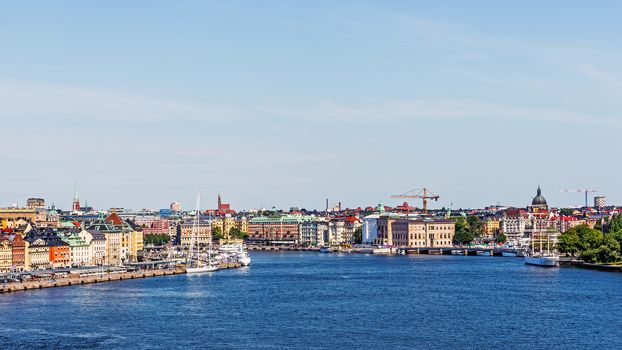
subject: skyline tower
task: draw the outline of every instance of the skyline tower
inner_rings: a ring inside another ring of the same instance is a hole
[[[79,212],[81,208],[79,199],[78,192],[77,182],[76,181],[74,189],[74,193],[72,207],[72,211],[75,212]]]

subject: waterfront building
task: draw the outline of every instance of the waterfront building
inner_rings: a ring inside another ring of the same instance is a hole
[[[63,241],[69,245],[70,251],[70,266],[87,266],[91,265],[92,260],[91,251],[91,239],[92,237],[87,231],[83,230],[84,231],[70,233],[67,235],[62,237]]]
[[[304,245],[317,246],[321,246],[329,242],[329,230],[328,223],[325,219],[317,218],[315,220],[305,221],[301,224],[300,229],[300,244]]]
[[[495,218],[487,218],[482,221],[483,231],[484,236],[490,238],[494,236],[496,232],[500,230],[500,226],[501,224],[499,219]]]
[[[88,228],[89,231],[94,230],[101,232],[105,235],[106,248],[105,252],[105,264],[112,265],[119,265],[125,262],[132,261],[137,261],[139,256],[143,249],[143,233],[139,228],[134,226],[122,218],[114,210],[109,216],[104,219],[100,217],[100,219],[92,223]]]
[[[377,244],[399,247],[424,247],[428,248],[441,247],[452,247],[455,233],[455,222],[450,220],[443,219],[425,220],[416,218],[412,218],[401,217],[395,214],[389,215],[381,215],[377,220],[378,236],[376,240]]]
[[[300,226],[303,222],[315,219],[311,216],[293,215],[278,215],[280,216],[266,217],[262,216],[253,218],[248,223],[249,228],[248,232],[249,236],[247,242],[258,244],[293,245],[299,243],[300,235]]]
[[[523,209],[510,209],[503,213],[503,216],[500,222],[500,227],[501,231],[505,234],[508,240],[517,240],[524,237],[526,228],[529,221],[529,214]]]
[[[28,251],[29,242],[24,239],[22,233],[15,233],[12,238],[12,264],[14,269],[19,271],[28,270],[30,269],[30,259]]]
[[[52,268],[58,268],[69,267],[71,259],[70,258],[71,253],[69,245],[64,241],[63,241],[58,235],[54,234],[47,237],[47,244],[49,248],[49,263]]]
[[[179,241],[181,245],[185,247],[189,247],[193,243],[198,245],[207,246],[212,238],[212,223],[209,221],[201,221],[196,227],[196,233],[194,238],[194,242],[192,241],[193,231],[193,222],[191,221],[189,222],[185,222],[179,225]]]
[[[90,265],[100,265],[106,263],[106,251],[107,247],[106,240],[106,235],[100,231],[96,230],[84,230],[80,233],[86,237],[85,231],[91,236],[90,245],[91,250],[90,255],[92,259]]]
[[[0,235],[0,272],[7,272],[11,270],[13,264],[12,253],[12,246],[10,240],[6,237]]]
[[[372,215],[365,216],[362,220],[362,244],[371,244],[375,242],[377,238],[378,234],[377,220],[378,220],[381,214],[370,214]]]
[[[28,254],[30,261],[30,265],[31,269],[45,269],[50,267],[50,259],[49,248],[46,241],[43,237],[34,237],[27,239],[29,242],[28,250]]]

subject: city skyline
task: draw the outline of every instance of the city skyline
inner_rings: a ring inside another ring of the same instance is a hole
[[[185,2],[183,6],[164,2],[133,2],[81,3],[62,2],[8,3],[0,5],[0,38],[6,53],[0,57],[0,116],[8,164],[16,165],[16,170],[1,173],[0,207],[23,202],[29,197],[40,197],[70,209],[74,183],[77,179],[82,199],[97,207],[158,208],[177,200],[190,209],[199,190],[207,201],[219,194],[236,209],[297,207],[323,209],[326,198],[347,208],[377,203],[402,204],[389,196],[425,186],[441,197],[432,207],[476,208],[494,204],[527,206],[539,184],[552,207],[583,205],[583,195],[558,192],[567,188],[594,188],[612,204],[622,203],[622,192],[615,175],[622,170],[613,157],[619,145],[622,75],[617,64],[622,53],[616,43],[620,25],[616,16],[622,5],[612,1],[596,5],[578,2],[522,3],[471,2],[468,8],[451,1],[413,4],[408,2],[321,2],[292,4],[287,2]]]

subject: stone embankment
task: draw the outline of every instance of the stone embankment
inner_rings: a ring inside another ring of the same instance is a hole
[[[174,269],[164,269],[140,270],[131,272],[113,273],[105,273],[92,276],[78,276],[70,275],[66,277],[51,279],[32,280],[20,282],[13,282],[0,284],[0,294],[21,291],[33,290],[46,288],[72,286],[99,283],[137,279],[153,277],[157,277],[184,274],[186,273],[185,268],[176,268]],[[242,266],[238,263],[223,263],[218,266],[222,269],[237,268]]]

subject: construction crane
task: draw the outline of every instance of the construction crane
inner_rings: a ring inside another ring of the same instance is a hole
[[[440,198],[438,195],[434,195],[433,193],[429,192],[427,188],[423,188],[419,189],[414,189],[399,195],[392,195],[391,198],[395,198],[408,199],[415,198],[422,199],[423,203],[423,208],[424,214],[427,214],[427,203],[428,199],[436,201]]]
[[[589,193],[593,193],[597,192],[597,190],[587,189],[578,189],[574,190],[560,190],[560,192],[567,192],[584,193],[585,195],[585,206],[586,210],[589,206],[588,205],[588,197]]]

